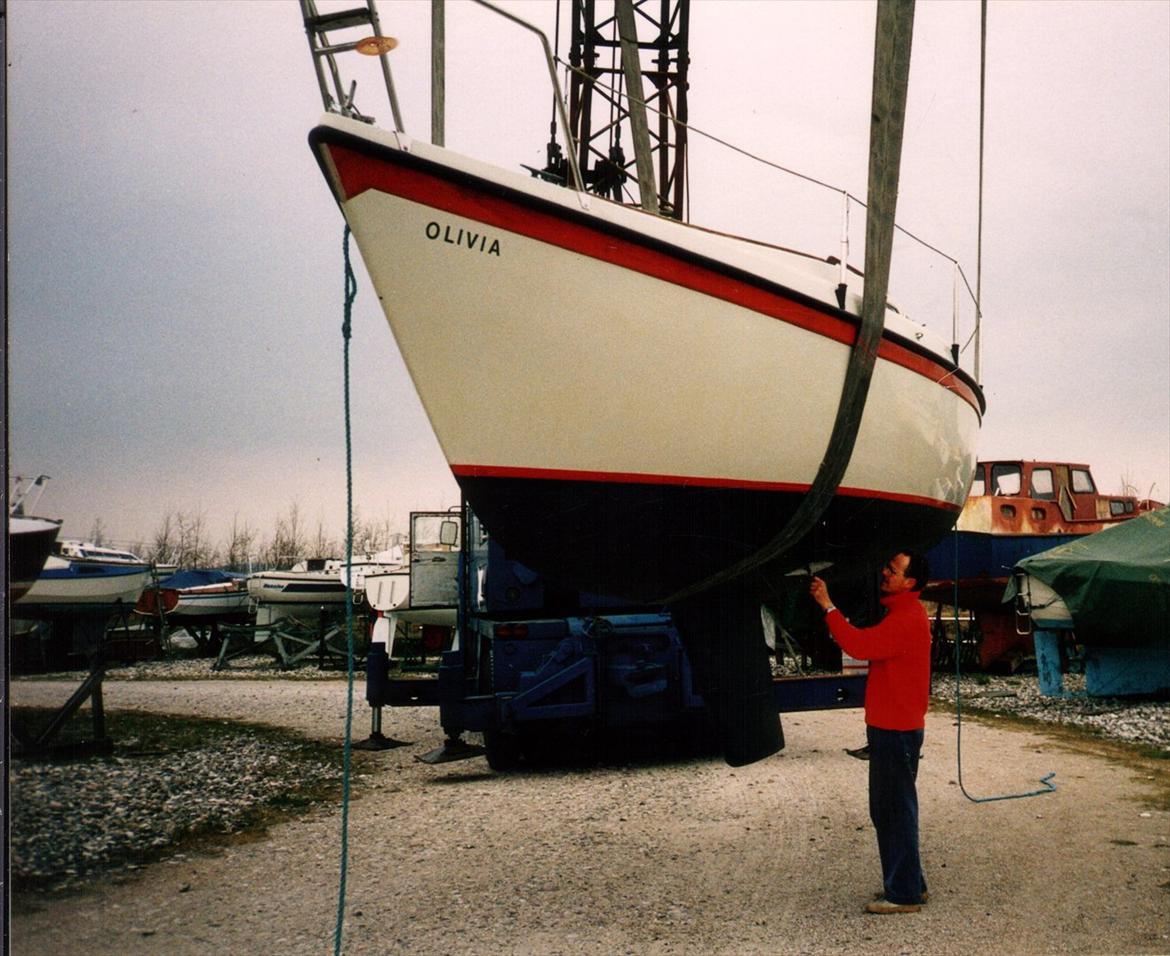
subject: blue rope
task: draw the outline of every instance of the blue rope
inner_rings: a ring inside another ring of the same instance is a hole
[[[350,348],[352,305],[357,293],[357,285],[350,261],[349,248],[350,228],[346,224],[343,239],[344,273],[344,318],[342,328],[343,339],[345,444],[346,448],[346,489],[347,495],[346,568],[347,698],[343,758],[341,845],[338,902],[334,940],[334,956],[340,956],[346,894],[348,845],[348,812],[350,795],[351,744],[353,708],[354,654],[352,566],[353,529],[352,450],[349,352]]]
[[[963,782],[961,741],[962,727],[962,698],[960,681],[961,673],[961,643],[958,619],[959,596],[958,591],[959,566],[958,543],[958,529],[956,524],[953,535],[954,549],[953,584],[953,606],[955,610],[955,632],[954,636],[955,660],[956,729],[956,751],[958,784],[963,795],[971,802],[982,803],[1030,797],[1056,791],[1056,784],[1050,783],[1056,772],[1050,772],[1038,781],[1044,788],[1023,793],[1005,794],[987,797],[974,797],[966,789]]]

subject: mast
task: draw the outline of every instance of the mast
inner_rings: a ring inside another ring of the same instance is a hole
[[[578,161],[588,190],[681,220],[685,205],[688,42],[690,0],[571,0],[569,103],[569,121],[578,145]],[[565,180],[565,164],[555,140],[549,144],[549,165],[544,174]],[[627,185],[631,180],[639,185],[636,190]]]

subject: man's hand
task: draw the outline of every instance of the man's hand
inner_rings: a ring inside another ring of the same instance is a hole
[[[813,600],[825,611],[833,607],[825,582],[818,577],[813,576],[810,582],[809,593]]]

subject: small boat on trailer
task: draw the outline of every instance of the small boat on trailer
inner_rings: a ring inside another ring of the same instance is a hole
[[[308,625],[315,625],[321,615],[343,607],[348,590],[340,577],[344,561],[334,558],[310,558],[297,563],[290,570],[269,570],[254,573],[247,578],[247,591],[256,608],[256,625],[266,625],[291,616]]]
[[[249,596],[245,575],[216,570],[191,569],[177,572],[144,591],[135,608],[137,614],[147,616],[161,615],[171,623],[204,622],[244,618],[249,616]]]
[[[1157,509],[1161,503],[1127,494],[1113,495],[1101,493],[1088,465],[1068,462],[1006,459],[978,461],[971,489],[952,534],[944,538],[928,554],[933,579],[923,593],[926,599],[975,613],[980,634],[979,663],[984,668],[1015,666],[1033,650],[1029,634],[1019,632],[1011,607],[1002,602],[1014,566],[1027,557],[1101,531]]]

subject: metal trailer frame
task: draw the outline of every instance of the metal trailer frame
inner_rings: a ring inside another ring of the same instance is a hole
[[[667,734],[693,732],[707,711],[702,697],[695,691],[690,663],[670,615],[661,608],[629,607],[602,596],[558,593],[542,577],[509,560],[464,501],[461,515],[458,572],[458,636],[451,649],[443,651],[436,678],[389,678],[386,649],[375,644],[367,658],[367,700],[374,710],[370,749],[397,744],[381,733],[381,707],[438,706],[447,744],[421,759],[434,763],[486,754],[492,766],[502,770],[515,764],[525,741],[569,736],[598,738],[637,727]],[[774,678],[771,690],[777,713],[860,707],[863,702],[866,678],[863,673]],[[465,744],[463,733],[483,733],[485,749]]]

